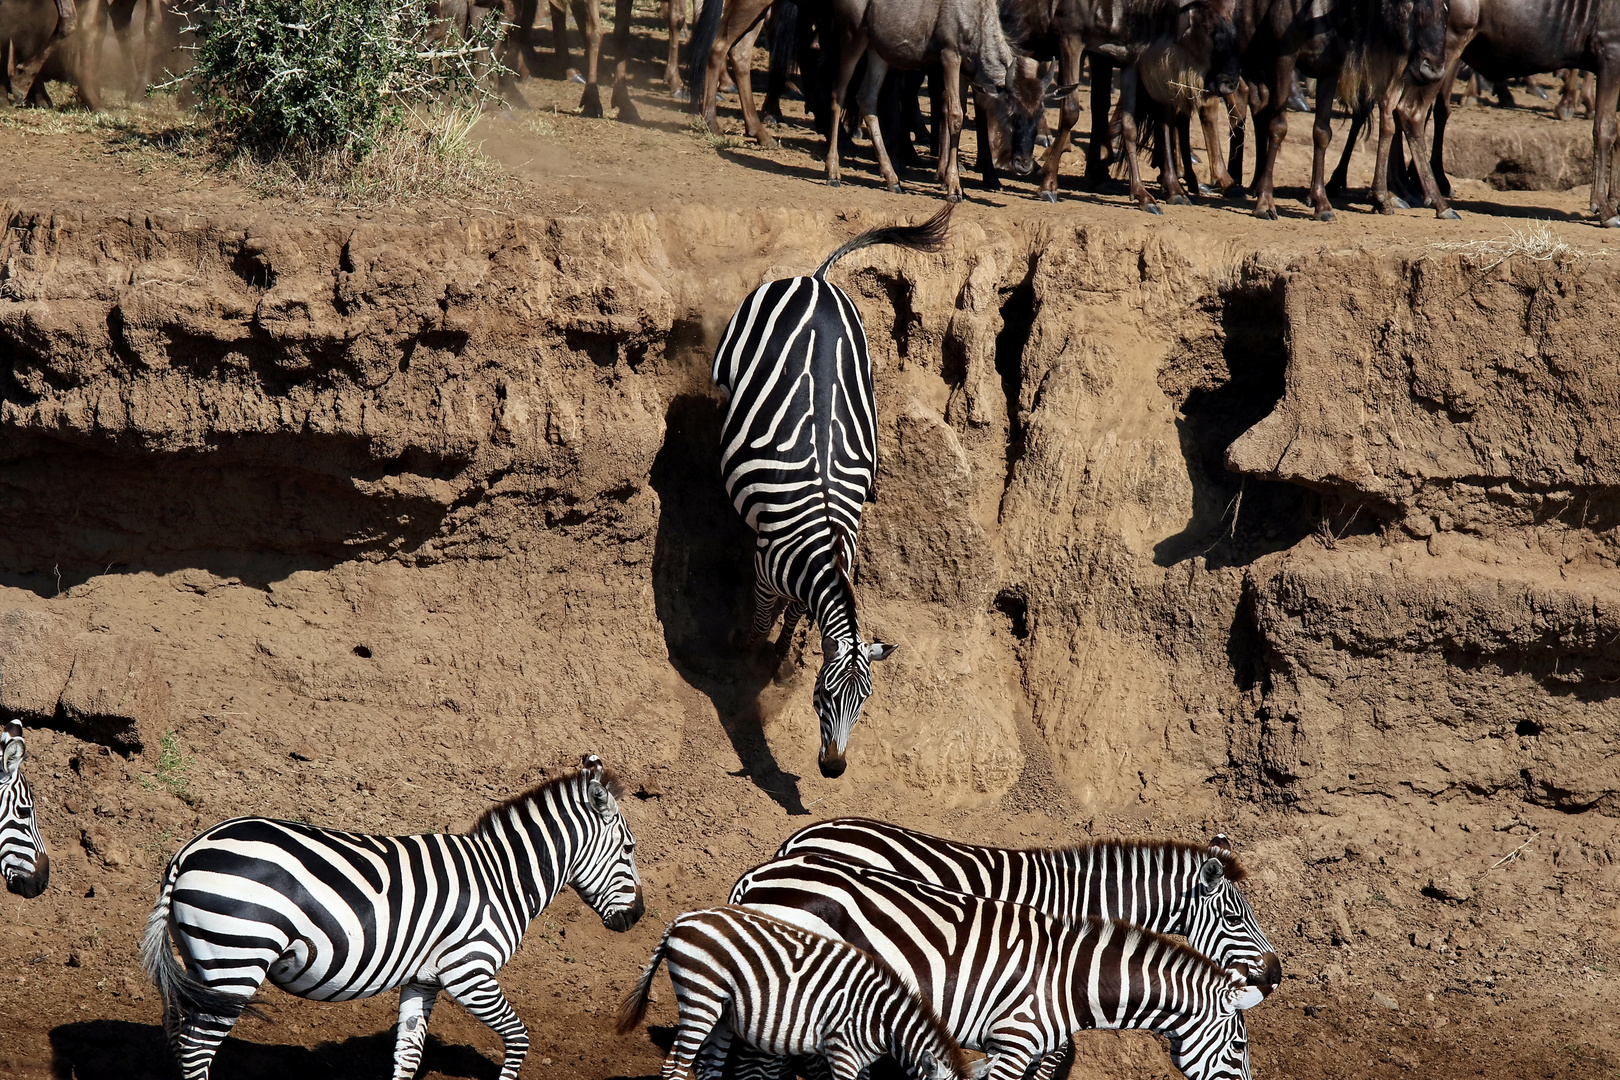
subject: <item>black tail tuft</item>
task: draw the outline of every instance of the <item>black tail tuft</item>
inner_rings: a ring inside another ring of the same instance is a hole
[[[724,0],[704,0],[697,21],[693,24],[689,41],[689,61],[687,75],[687,82],[690,88],[690,112],[701,113],[710,53],[721,22]],[[723,82],[725,73],[722,69],[721,77]]]
[[[844,244],[827,257],[813,275],[821,280],[834,263],[851,252],[871,246],[892,245],[918,251],[938,251],[944,246],[956,203],[948,203],[941,210],[921,225],[889,226],[873,229],[861,234]]]
[[[675,927],[672,923],[666,930],[637,983],[627,995],[622,1003],[615,1027],[619,1034],[625,1034],[640,1025],[650,1004],[652,981],[667,952],[669,936]]]

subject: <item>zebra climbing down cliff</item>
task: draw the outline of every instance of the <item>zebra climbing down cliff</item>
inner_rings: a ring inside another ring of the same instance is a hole
[[[1060,918],[1113,917],[1155,932],[1184,935],[1192,946],[1223,966],[1247,965],[1262,993],[1269,995],[1281,981],[1281,962],[1237,884],[1246,876],[1225,834],[1215,836],[1207,846],[1165,841],[1116,839],[1057,848],[1013,849],[963,844],[872,819],[848,817],[811,824],[783,841],[776,858],[815,853],[990,898],[1028,904]]]
[[[917,1080],[965,1080],[970,1074],[961,1049],[934,1014],[893,970],[862,951],[746,909],[721,907],[685,914],[670,925],[621,1010],[618,1028],[622,1035],[642,1023],[650,1000],[652,981],[660,964],[667,962],[679,1013],[679,1029],[662,1069],[662,1080],[690,1080],[701,1047],[709,1060],[721,1059],[734,1036],[770,1055],[824,1054],[835,1080],[853,1080],[881,1055],[890,1054]]]
[[[0,872],[9,891],[25,898],[35,898],[45,890],[49,877],[49,858],[39,829],[32,792],[21,770],[27,753],[22,724],[15,720],[0,728]]]
[[[864,949],[888,964],[916,988],[961,1044],[989,1054],[989,1080],[1019,1080],[1032,1070],[1042,1080],[1049,1078],[1073,1032],[1093,1028],[1142,1028],[1169,1038],[1173,1063],[1191,1080],[1248,1080],[1248,1038],[1241,1013],[1264,999],[1246,967],[1223,968],[1194,949],[1158,934],[1114,920],[1056,918],[1028,905],[988,899],[819,855],[799,855],[769,862],[742,875],[729,901]],[[746,1051],[738,1065],[737,1076],[782,1076],[783,1063],[762,1063]]]
[[[644,911],[633,837],[616,801],[617,783],[596,755],[587,755],[580,768],[489,808],[466,834],[370,836],[263,818],[237,818],[210,828],[185,845],[169,863],[142,942],[142,964],[161,993],[166,1031],[185,1080],[207,1080],[215,1053],[265,978],[291,994],[326,1001],[368,997],[396,987],[401,989],[393,1075],[398,1080],[415,1075],[436,994],[445,991],[504,1039],[503,1080],[515,1080],[527,1051],[528,1033],[496,983],[495,974],[513,957],[528,925],[564,886],[572,886],[612,930],[627,930]]]
[[[746,297],[728,325],[716,351],[711,377],[729,398],[721,439],[721,474],[734,508],[756,533],[754,613],[748,644],[767,636],[785,604],[786,614],[777,656],[786,652],[799,619],[809,613],[822,633],[823,660],[813,696],[822,734],[819,764],[824,777],[842,775],[849,735],[871,690],[871,662],[888,658],[895,646],[860,640],[852,579],[860,515],[875,486],[877,437],[873,376],[864,330],[854,302],[825,276],[836,260],[860,248],[885,244],[932,252],[944,244],[953,207],[949,205],[922,225],[879,228],[861,234],[832,253],[812,275],[768,282]]]

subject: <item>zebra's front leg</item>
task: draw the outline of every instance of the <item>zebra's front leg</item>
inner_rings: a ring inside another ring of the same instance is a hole
[[[504,1042],[504,1058],[499,1080],[516,1080],[528,1050],[529,1038],[526,1028],[505,997],[492,974],[485,972],[476,972],[456,981],[446,981],[445,990],[470,1013],[497,1033]]]
[[[754,614],[750,629],[744,644],[744,649],[751,649],[761,640],[767,637],[777,618],[783,599],[769,584],[762,573],[756,572],[753,595],[754,603]]]
[[[1051,1080],[1063,1063],[1073,1053],[1074,1043],[1070,1038],[1061,1049],[1047,1053],[1038,1059],[1034,1064],[1033,1073],[1029,1080]]]
[[[439,988],[416,983],[410,983],[401,988],[396,1037],[393,1080],[412,1080],[420,1064],[429,1020]]]
[[[800,601],[792,600],[787,603],[784,617],[783,628],[776,645],[776,657],[779,668],[788,656],[791,649],[798,623],[807,615],[807,606]]]

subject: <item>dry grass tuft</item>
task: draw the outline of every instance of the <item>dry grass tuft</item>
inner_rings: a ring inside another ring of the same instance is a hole
[[[1559,237],[1546,221],[1535,221],[1523,228],[1511,227],[1506,236],[1479,240],[1431,243],[1429,247],[1439,250],[1454,251],[1488,261],[1479,267],[1483,270],[1490,269],[1514,257],[1521,257],[1537,261],[1559,261],[1586,257],[1595,253],[1571,245]]]
[[[712,150],[733,150],[743,147],[745,142],[743,138],[732,135],[715,135],[708,128],[702,117],[694,115],[689,120],[689,132]]]

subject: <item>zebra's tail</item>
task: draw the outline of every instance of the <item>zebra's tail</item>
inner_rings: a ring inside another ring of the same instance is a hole
[[[675,927],[672,923],[666,930],[637,983],[623,1001],[617,1023],[618,1034],[625,1034],[638,1027],[643,1021],[651,1000],[651,985],[657,970],[667,955],[669,938]]]
[[[945,243],[955,203],[947,203],[942,210],[920,225],[878,227],[861,234],[847,242],[827,257],[813,275],[821,280],[834,263],[846,255],[863,248],[879,245],[893,245],[919,251],[938,251]]]
[[[166,1021],[173,1015],[187,1016],[202,1015],[233,1017],[244,1015],[267,1019],[262,1012],[241,999],[204,984],[185,971],[176,958],[170,943],[169,924],[172,891],[179,871],[179,857],[175,856],[168,865],[158,900],[148,919],[141,943],[141,963],[149,979],[158,990],[162,1001]]]

